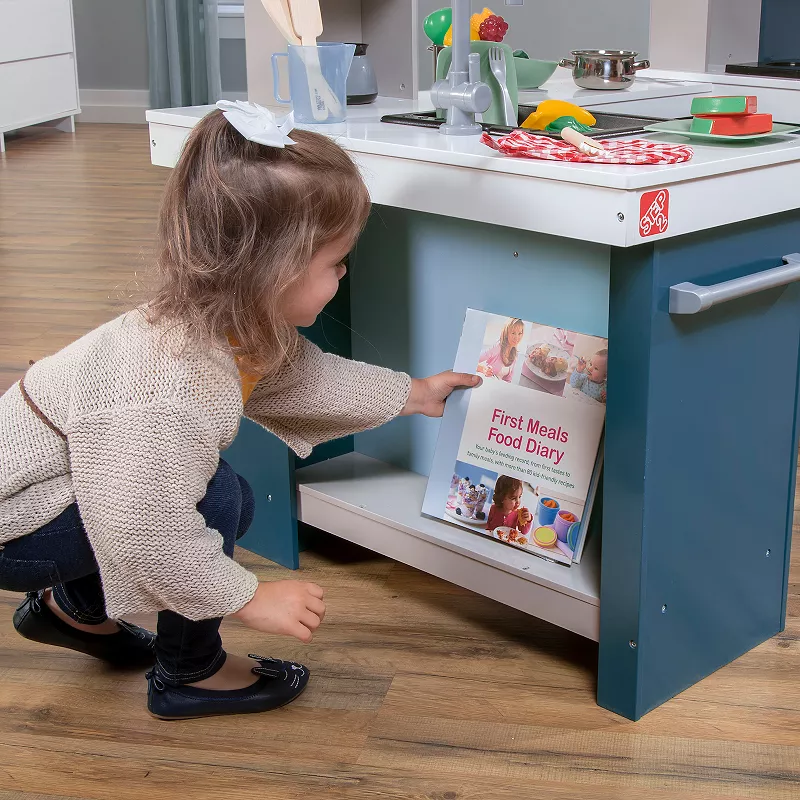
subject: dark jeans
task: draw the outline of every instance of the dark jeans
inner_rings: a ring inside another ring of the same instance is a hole
[[[74,620],[88,625],[106,620],[105,603],[97,563],[85,532],[77,506],[73,504],[56,518],[33,533],[7,543],[0,551],[0,589],[27,592],[52,587],[54,598],[61,609]],[[191,621],[172,611],[166,610],[158,614],[156,650],[158,668],[162,680],[173,685],[198,681],[215,673],[223,665],[225,657],[219,633],[220,618]],[[197,506],[207,525],[220,533],[224,540],[223,551],[232,558],[235,542],[249,529],[254,513],[254,498],[250,485],[221,458],[217,471],[208,485],[206,495]]]

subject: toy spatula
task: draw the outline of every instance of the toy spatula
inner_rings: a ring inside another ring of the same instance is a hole
[[[323,27],[320,8],[318,0],[288,0],[291,12],[292,25],[300,39],[303,46],[302,56],[305,64],[310,96],[311,107],[315,120],[323,121],[332,113],[337,116],[341,114],[341,105],[322,74],[316,42],[323,31]]]
[[[291,15],[288,3],[288,0],[261,0],[264,7],[270,17],[280,32],[290,44],[299,45],[301,41],[293,28]]]

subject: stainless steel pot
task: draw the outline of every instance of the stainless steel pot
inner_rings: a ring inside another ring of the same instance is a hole
[[[618,90],[628,88],[633,84],[637,70],[649,68],[650,62],[646,60],[636,62],[637,52],[623,50],[577,50],[572,52],[573,59],[562,59],[558,66],[571,68],[575,83],[582,88],[597,90]]]

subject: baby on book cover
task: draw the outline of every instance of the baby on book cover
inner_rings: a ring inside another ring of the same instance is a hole
[[[470,309],[467,313],[454,369],[477,372],[485,378],[482,387],[453,396],[446,407],[422,512],[454,523],[504,543],[568,565],[579,558],[599,472],[598,452],[605,418],[607,354],[607,339]]]

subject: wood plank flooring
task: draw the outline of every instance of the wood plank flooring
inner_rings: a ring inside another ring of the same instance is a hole
[[[302,574],[327,588],[328,618],[311,646],[259,636],[234,623],[224,625],[225,644],[233,652],[275,653],[309,663],[314,676],[308,692],[292,706],[266,715],[168,723],[153,720],[145,710],[145,683],[140,673],[113,672],[78,654],[26,642],[13,631],[10,617],[19,597],[0,591],[0,800],[172,800],[176,798],[386,800],[666,800],[716,798],[790,799],[800,797],[800,547],[793,557],[787,630],[634,724],[595,705],[595,644],[399,564],[324,536],[302,556]],[[10,139],[0,166],[0,392],[17,379],[29,361],[53,351],[128,306],[149,256],[160,194],[167,171],[150,166],[146,127],[79,125],[77,136],[37,130]],[[263,579],[283,578],[291,573],[242,550],[237,557]]]

